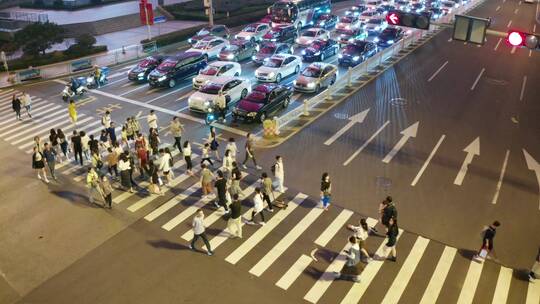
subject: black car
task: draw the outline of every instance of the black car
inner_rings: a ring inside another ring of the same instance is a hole
[[[349,66],[354,66],[366,60],[370,57],[377,53],[378,49],[376,45],[372,42],[367,41],[363,40],[358,40],[346,45],[338,56],[338,61],[340,65]]]
[[[333,56],[337,54],[339,50],[339,45],[336,40],[330,39],[318,39],[311,43],[311,45],[302,51],[302,57],[304,61],[323,61],[327,58]]]
[[[401,28],[397,27],[388,27],[375,38],[374,41],[376,42],[379,47],[387,47],[401,40],[404,36],[404,32]]]
[[[206,26],[201,29],[192,37],[188,39],[188,43],[192,45],[194,45],[199,41],[205,37],[209,36],[213,36],[220,37],[226,39],[228,39],[230,35],[229,29],[224,25],[216,25],[212,26]]]
[[[425,10],[426,8],[426,6],[424,4],[420,3],[415,3],[411,5],[411,10],[414,12],[418,13]]]
[[[388,12],[396,9],[395,6],[387,4],[383,5],[382,5],[376,9],[381,13],[381,14],[386,15]]]
[[[165,56],[159,55],[155,55],[147,57],[141,61],[134,67],[128,72],[128,79],[132,81],[145,81],[148,79],[148,75],[165,59]]]
[[[323,14],[318,18],[314,25],[315,28],[331,29],[335,28],[338,21],[338,17],[336,15],[328,14]]]
[[[200,70],[206,67],[207,63],[206,56],[198,52],[185,52],[175,56],[168,57],[154,70],[149,74],[148,78],[150,86],[153,87],[163,86],[174,87],[178,80],[182,80],[194,75],[197,75]]]
[[[336,32],[337,36],[336,39],[340,45],[344,45],[352,42],[356,40],[360,40],[365,39],[368,37],[368,33],[362,28],[354,28],[356,29],[344,30],[337,30]]]
[[[345,14],[346,16],[351,15],[357,17],[363,12],[369,9],[368,8],[368,7],[364,5],[354,5],[349,9],[345,12]]]
[[[251,121],[263,122],[268,117],[281,109],[284,109],[288,107],[293,91],[291,88],[282,85],[271,83],[267,83],[265,84],[261,84],[253,88],[252,92],[244,98],[240,100],[232,112],[233,119],[236,120],[240,119],[248,122]]]
[[[281,25],[272,28],[269,32],[265,34],[262,38],[263,41],[271,42],[288,43],[293,43],[297,37],[297,29],[292,25]]]

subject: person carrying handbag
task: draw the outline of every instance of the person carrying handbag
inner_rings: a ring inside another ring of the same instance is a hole
[[[495,221],[483,231],[482,241],[482,245],[480,249],[477,254],[472,258],[479,262],[483,262],[486,258],[490,258],[493,254],[494,248],[494,239],[496,234],[496,230],[500,225],[500,221]]]

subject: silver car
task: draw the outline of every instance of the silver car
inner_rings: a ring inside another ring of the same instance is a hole
[[[335,65],[321,62],[315,62],[304,68],[299,75],[295,81],[293,81],[294,89],[300,92],[314,93],[318,93],[321,88],[325,88],[330,86],[334,84],[336,80],[337,76],[337,68]]]

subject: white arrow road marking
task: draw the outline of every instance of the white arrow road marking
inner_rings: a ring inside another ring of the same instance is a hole
[[[361,112],[350,117],[349,118],[349,122],[342,128],[331,137],[323,144],[328,145],[330,145],[342,135],[357,123],[362,123],[365,119],[370,109],[368,107],[368,109]]]
[[[540,164],[524,149],[522,149],[523,151],[527,166],[529,170],[535,171],[537,179],[537,181],[540,188]],[[539,210],[540,208],[540,195],[539,197]]]
[[[387,126],[390,122],[391,121],[386,121],[368,140],[352,155],[343,163],[343,166],[347,166],[367,145]]]
[[[454,184],[457,185],[461,185],[465,176],[466,175],[468,170],[468,166],[472,161],[475,155],[480,155],[480,141],[478,136],[477,138],[470,143],[470,144],[462,151],[467,152],[467,156],[466,156],[462,165],[455,179]]]
[[[409,139],[411,137],[416,137],[419,123],[417,120],[417,122],[400,132],[403,136],[396,144],[393,148],[385,157],[382,161],[386,163],[389,163],[392,159],[405,144]]]

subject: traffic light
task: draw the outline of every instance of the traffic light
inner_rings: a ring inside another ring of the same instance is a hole
[[[516,30],[511,30],[507,32],[506,41],[510,46],[517,47],[524,47],[535,50],[540,50],[540,36],[535,34],[527,33]]]
[[[430,25],[430,14],[406,12],[398,10],[390,11],[386,14],[386,19],[389,25],[394,25],[415,28],[419,29],[428,30]]]

